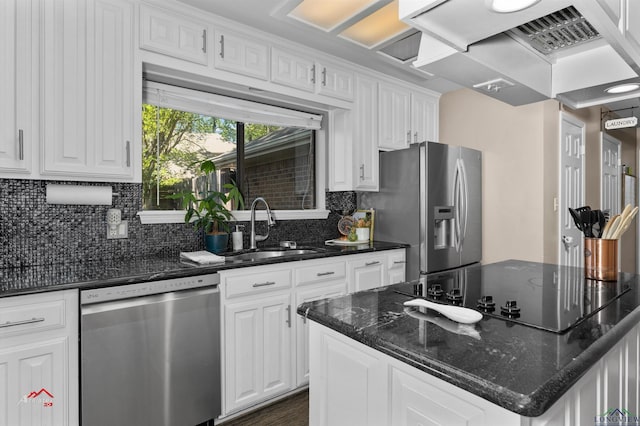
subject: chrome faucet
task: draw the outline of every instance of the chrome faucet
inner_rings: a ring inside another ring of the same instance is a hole
[[[257,247],[256,243],[262,241],[266,240],[269,236],[269,231],[270,227],[274,226],[276,222],[272,215],[268,204],[265,199],[261,197],[257,197],[252,203],[251,208],[251,220],[250,243],[250,249],[256,249]],[[267,223],[267,235],[256,235],[255,228],[255,210],[256,204],[260,201],[262,201],[266,207]]]

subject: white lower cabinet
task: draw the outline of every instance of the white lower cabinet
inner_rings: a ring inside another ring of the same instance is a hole
[[[305,302],[343,295],[347,293],[346,261],[342,259],[338,260],[332,259],[322,259],[313,261],[301,262],[301,266],[294,269],[295,295],[295,307]],[[309,345],[307,320],[300,315],[296,315],[296,383],[298,387],[308,384],[309,378]]]
[[[311,321],[309,325],[310,337],[310,377],[313,388],[310,394],[310,425],[375,425],[462,424],[472,426],[504,425],[509,426],[569,426],[593,424],[598,421],[605,422],[607,411],[614,409],[623,409],[635,415],[640,407],[638,390],[640,386],[639,369],[640,325],[636,325],[593,366],[555,403],[539,417],[532,418],[519,415],[367,346],[319,324]]]
[[[251,406],[292,389],[291,349],[292,333],[292,324],[291,287],[291,269],[274,266],[263,266],[220,272],[221,279],[223,335],[223,414],[229,414]]]
[[[297,306],[305,302],[342,295],[352,290],[348,284],[352,271],[368,258],[373,258],[381,272],[376,273],[375,287],[388,284],[387,264],[393,264],[393,259],[404,258],[404,249],[386,251],[243,268],[220,271],[221,288],[223,400],[222,418],[243,411],[263,402],[309,384],[309,346],[308,321],[296,313]]]
[[[381,253],[379,254],[375,254],[357,255],[357,258],[352,259],[349,263],[349,292],[353,292],[371,289],[385,285],[387,282],[387,274],[385,266],[386,260],[386,255]]]
[[[39,294],[0,298],[0,393],[0,426],[53,425],[75,425],[79,424],[78,295],[77,289]]]

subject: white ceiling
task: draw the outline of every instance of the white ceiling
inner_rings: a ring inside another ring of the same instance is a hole
[[[371,50],[339,37],[336,31],[326,32],[303,23],[295,19],[285,16],[288,12],[296,7],[302,0],[178,0],[178,1],[223,17],[246,25],[316,49],[377,71],[382,72],[441,93],[460,88],[460,86],[441,78],[431,76],[412,67],[410,61],[404,64],[377,52],[377,50],[416,30],[410,29],[406,33],[378,46]],[[392,0],[377,0],[373,7],[377,9],[386,5]]]
[[[412,60],[402,63],[378,52],[382,48],[414,31],[410,29],[405,33],[371,49],[359,45],[338,36],[345,25],[341,25],[335,30],[329,32],[310,26],[286,15],[303,0],[176,0],[191,6],[280,37],[305,45],[363,66],[407,81],[438,92],[443,93],[462,87],[441,77],[434,77],[411,66]],[[605,105],[613,110],[640,106],[640,100],[636,98],[617,102],[609,102]],[[374,10],[389,4],[392,0],[375,0]],[[356,16],[349,22],[354,22],[363,16]]]

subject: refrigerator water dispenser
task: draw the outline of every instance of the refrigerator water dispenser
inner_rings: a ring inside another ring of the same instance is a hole
[[[454,219],[454,206],[436,206],[434,209],[434,249],[446,249],[454,246],[454,225],[455,227]]]

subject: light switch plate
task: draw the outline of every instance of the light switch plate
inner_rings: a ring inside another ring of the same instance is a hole
[[[108,224],[107,226],[107,239],[121,239],[128,238],[128,221],[121,221],[118,225],[115,230],[112,230]]]

